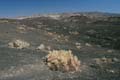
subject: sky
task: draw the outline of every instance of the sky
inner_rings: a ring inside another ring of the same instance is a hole
[[[120,0],[0,0],[0,17],[9,17],[24,16],[28,16],[38,14],[42,14],[55,13],[72,12],[96,12],[94,11],[101,12],[118,13],[120,13]]]

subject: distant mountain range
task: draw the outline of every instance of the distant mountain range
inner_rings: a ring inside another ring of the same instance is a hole
[[[97,12],[75,12],[73,13],[63,13],[49,14],[40,14],[29,16],[23,16],[15,18],[16,19],[21,19],[32,18],[43,17],[47,17],[55,19],[58,19],[66,17],[75,16],[85,16],[90,18],[94,18],[107,17],[120,17],[120,14],[116,13],[111,13]]]

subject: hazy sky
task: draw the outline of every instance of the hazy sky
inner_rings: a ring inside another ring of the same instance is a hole
[[[20,16],[24,16],[42,13],[51,13],[68,12],[88,12],[92,11],[107,12],[116,13],[120,13],[120,0],[0,0],[0,17],[4,17],[6,16],[11,17]]]

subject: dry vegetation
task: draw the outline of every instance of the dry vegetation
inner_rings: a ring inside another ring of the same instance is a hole
[[[80,71],[80,62],[77,57],[73,55],[71,50],[67,51],[63,50],[52,50],[54,51],[49,51],[49,53],[46,57],[46,60],[45,61],[47,66],[52,70],[58,71],[69,72],[75,72]]]
[[[8,45],[10,48],[14,48],[21,49],[29,47],[31,45],[27,42],[22,40],[15,40],[13,41],[8,43]]]

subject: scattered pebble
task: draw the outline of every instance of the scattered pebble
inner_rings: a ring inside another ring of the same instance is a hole
[[[120,62],[119,61],[119,59],[115,58],[109,58],[104,57],[100,58],[96,58],[94,59],[97,64],[108,63]]]
[[[119,62],[119,59],[115,58],[111,59],[115,62]]]
[[[85,43],[86,46],[91,47],[92,45],[88,43]]]
[[[115,73],[115,71],[113,70],[107,70],[111,73]]]
[[[48,32],[48,36],[49,35],[51,36],[55,34],[51,32]]]
[[[76,42],[75,44],[77,49],[80,49],[82,47],[81,44],[81,43]]]
[[[81,45],[81,43],[76,42],[75,45]]]
[[[81,49],[79,48],[83,48],[80,46],[76,46],[76,48]]]
[[[80,33],[76,31],[70,32],[72,31],[68,32],[73,35],[78,35]]]
[[[44,50],[45,49],[45,45],[44,44],[39,44],[41,45],[36,48],[38,50]]]
[[[112,50],[107,50],[108,53],[112,53],[114,51]]]
[[[91,34],[91,35],[96,33],[96,31],[92,29],[86,32],[90,34]]]

